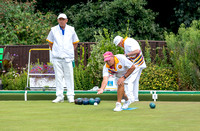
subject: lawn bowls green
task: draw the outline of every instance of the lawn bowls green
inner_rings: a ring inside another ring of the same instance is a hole
[[[151,109],[155,109],[156,106],[155,103],[151,102],[149,105]]]
[[[15,129],[19,131],[31,131],[35,130],[42,131],[47,131],[56,130],[60,131],[64,130],[79,131],[96,131],[103,130],[107,131],[111,130],[115,131],[134,130],[145,130],[170,131],[172,130],[177,131],[199,131],[200,127],[199,120],[200,122],[199,112],[200,114],[200,102],[194,101],[187,102],[167,101],[157,101],[157,102],[151,101],[144,101],[136,102],[129,107],[137,107],[137,110],[124,110],[120,112],[112,112],[117,100],[107,100],[102,97],[103,101],[98,106],[92,105],[77,105],[67,102],[62,103],[64,104],[53,104],[48,100],[29,100],[25,102],[22,100],[0,100],[0,131],[7,131]],[[149,104],[153,102],[157,105],[155,109],[150,109]],[[49,94],[52,95],[51,97],[54,98],[56,94]],[[181,99],[182,95],[177,97]],[[35,94],[29,93],[30,96]],[[103,125],[102,129],[99,127]],[[87,98],[93,98],[91,96]],[[59,117],[61,119],[55,119]],[[2,95],[0,93],[0,98]],[[16,97],[12,94],[14,98]],[[159,106],[159,111],[157,110]]]

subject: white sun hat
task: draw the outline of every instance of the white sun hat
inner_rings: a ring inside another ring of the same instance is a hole
[[[57,19],[62,18],[67,19],[67,16],[63,13],[59,14],[59,15]]]
[[[113,41],[113,43],[117,46],[119,44],[123,37],[119,36],[116,36]]]

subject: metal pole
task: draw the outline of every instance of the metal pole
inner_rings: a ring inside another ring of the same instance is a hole
[[[29,82],[29,78],[30,72],[29,74],[30,67],[30,63],[31,51],[34,50],[51,50],[47,48],[34,48],[29,50],[28,64],[27,78],[27,88],[26,86],[25,91],[24,98],[26,102],[27,100],[27,89],[29,85],[28,86]]]

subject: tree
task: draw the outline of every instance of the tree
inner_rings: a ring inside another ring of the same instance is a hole
[[[177,2],[177,3],[174,9],[174,15],[172,15],[172,21],[171,19],[170,24],[175,30],[176,32],[178,28],[182,23],[185,24],[186,27],[189,27],[193,20],[199,20],[200,18],[200,1],[194,0],[176,0]]]
[[[157,0],[147,0],[148,3],[146,7],[151,9],[155,12],[159,13],[157,17],[156,18],[156,22],[158,22],[159,23],[161,27],[165,27],[169,30],[167,31],[173,31],[171,32],[177,33],[179,26],[183,23],[188,27],[189,27],[192,21],[195,20],[199,20],[200,18],[200,1],[194,0],[169,0],[165,1]]]
[[[33,2],[29,2],[23,3],[8,1],[1,1],[0,4],[1,19],[0,20],[0,31],[1,29],[0,36],[0,43],[3,45],[22,45],[41,44],[46,43],[46,38],[50,29],[53,25],[52,23],[55,23],[56,17],[56,16],[50,13],[46,13],[45,15],[40,12],[35,12],[35,9],[33,5]]]
[[[98,2],[103,1],[101,0],[48,0],[48,2],[47,2],[44,0],[35,0],[37,1],[36,4],[35,2],[36,10],[42,11],[40,12],[46,13],[50,11],[57,15],[58,14],[65,11],[64,10],[66,7],[67,9],[71,7],[73,5],[82,3],[86,4],[88,1],[95,2],[100,1]],[[102,0],[104,1],[112,1],[114,0]],[[26,2],[28,0],[22,0]]]
[[[109,30],[109,32],[113,32],[115,33],[119,31],[123,33],[125,33],[128,27],[129,29],[129,34],[135,38],[136,39],[162,40],[163,38],[163,34],[162,36],[163,29],[159,28],[159,25],[154,22],[156,15],[153,11],[149,9],[145,9],[144,7],[147,3],[143,0],[114,0],[116,1],[108,2],[97,2],[95,3],[89,2],[86,4],[82,4],[74,5],[69,9],[65,11],[69,19],[68,23],[73,25],[76,29],[77,33],[80,38],[81,41],[94,41],[94,37],[93,36],[95,31],[101,30],[105,28]]]

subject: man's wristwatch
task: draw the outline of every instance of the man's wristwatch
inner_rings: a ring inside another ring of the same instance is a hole
[[[127,77],[124,75],[123,77],[126,79]]]
[[[126,53],[126,57],[128,57],[128,55]]]

